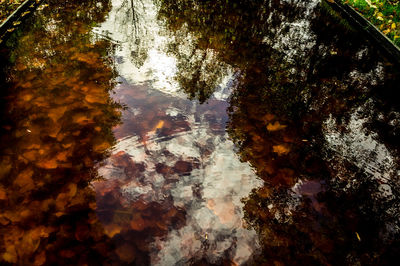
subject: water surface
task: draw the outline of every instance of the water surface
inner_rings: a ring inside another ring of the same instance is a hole
[[[399,133],[399,107],[395,93],[399,79],[399,69],[370,42],[333,12],[324,1],[178,1],[160,0],[66,1],[50,0],[49,6],[40,8],[27,24],[15,33],[1,52],[2,62],[0,189],[0,252],[3,263],[27,265],[71,264],[76,265],[260,265],[391,264],[399,254],[399,164],[397,137]]]

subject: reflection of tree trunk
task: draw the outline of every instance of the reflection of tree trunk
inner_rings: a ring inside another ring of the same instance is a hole
[[[135,11],[134,4],[133,0],[131,0],[131,4],[132,18],[132,24],[134,28],[135,33],[136,37],[138,33],[137,30],[137,15]]]

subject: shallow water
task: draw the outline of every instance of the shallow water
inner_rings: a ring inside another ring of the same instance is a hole
[[[12,35],[6,47],[1,50],[2,63],[0,189],[0,252],[3,263],[26,265],[70,264],[75,265],[230,265],[391,264],[397,256],[400,246],[398,138],[400,113],[395,91],[399,80],[399,69],[362,35],[348,25],[322,1],[244,1],[232,2],[149,0],[53,1],[40,8],[25,26]]]

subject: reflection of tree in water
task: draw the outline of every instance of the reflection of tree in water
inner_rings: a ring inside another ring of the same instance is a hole
[[[177,78],[183,90],[192,98],[196,98],[203,102],[211,96],[228,70],[227,62],[233,67],[243,69],[248,63],[248,58],[255,54],[254,48],[260,49],[257,53],[266,55],[270,54],[268,46],[262,44],[261,28],[262,24],[252,24],[255,14],[263,16],[267,13],[267,6],[263,6],[259,1],[244,1],[243,5],[247,9],[237,8],[238,3],[229,2],[222,4],[216,1],[160,1],[161,5],[158,17],[167,19],[167,25],[174,33],[171,38],[170,51],[177,59]]]
[[[255,191],[244,201],[247,221],[258,231],[263,245],[263,253],[256,261],[267,264],[390,263],[399,251],[399,181],[397,176],[398,152],[395,142],[399,115],[391,106],[392,100],[384,97],[394,90],[398,77],[390,63],[380,59],[380,53],[368,47],[360,35],[342,27],[320,7],[307,9],[307,3],[294,2],[286,3],[255,1],[230,2],[222,5],[214,1],[166,1],[162,1],[160,15],[177,34],[171,47],[174,54],[179,55],[179,40],[189,33],[192,39],[191,55],[212,53],[214,62],[209,64],[216,68],[227,64],[240,71],[241,77],[230,101],[230,119],[227,131],[238,146],[241,159],[250,163],[265,182],[265,186]],[[215,70],[204,67],[204,60],[201,56],[196,63],[190,63],[190,57],[178,57],[179,80],[184,90],[192,97],[205,101],[213,92],[219,76]],[[199,84],[199,76],[211,77],[207,84]],[[303,33],[296,35],[293,29]]]
[[[146,38],[142,38],[145,36],[153,29],[150,28],[140,27],[146,24],[140,20],[146,19],[145,18],[146,13],[150,11],[146,4],[143,0],[124,0],[119,3],[115,10],[115,14],[116,20],[115,26],[119,26],[113,31],[120,33],[120,36],[128,36],[130,37],[121,41],[128,43],[128,47],[132,53],[130,58],[134,65],[139,67],[143,65],[146,60],[148,56],[147,52],[150,45],[151,41]],[[105,34],[110,35],[110,32],[106,32]]]

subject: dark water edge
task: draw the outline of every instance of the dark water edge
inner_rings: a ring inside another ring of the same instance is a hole
[[[8,48],[1,49],[0,206],[0,264],[39,265],[389,265],[395,264],[400,251],[399,184],[399,69],[378,49],[327,7],[326,3],[315,1],[139,1],[70,1],[48,0],[49,6],[38,11],[8,40]]]

